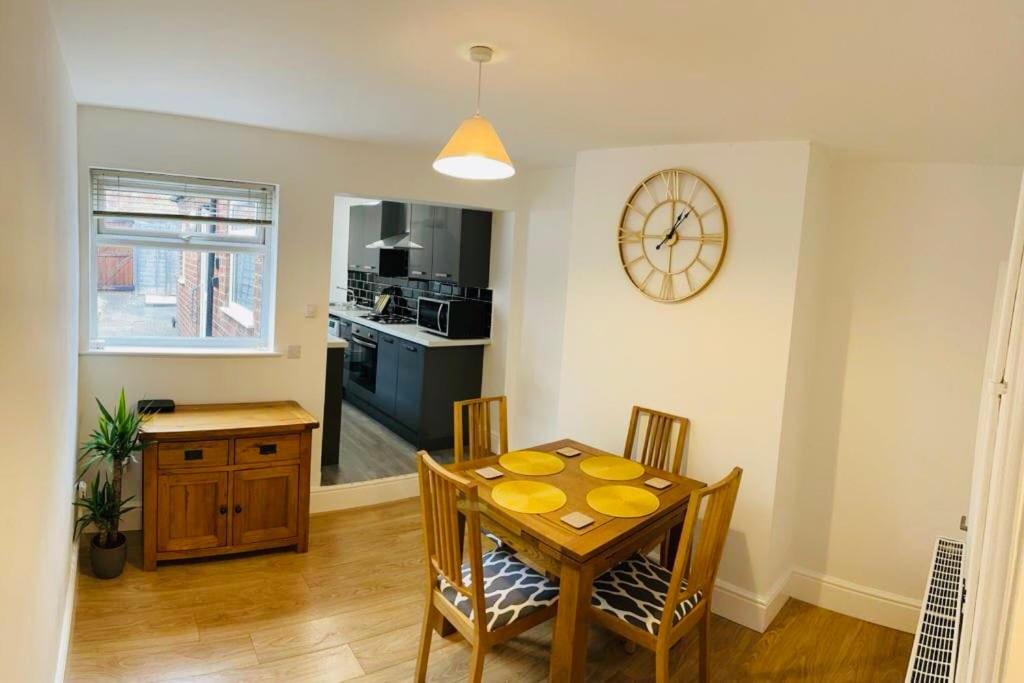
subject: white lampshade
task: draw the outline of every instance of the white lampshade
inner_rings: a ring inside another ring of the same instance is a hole
[[[461,123],[433,163],[433,168],[442,174],[464,179],[491,180],[508,178],[515,174],[515,170],[502,142],[491,123],[485,118],[477,114]]]

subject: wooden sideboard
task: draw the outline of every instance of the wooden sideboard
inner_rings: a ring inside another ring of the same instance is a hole
[[[144,570],[155,570],[158,561],[211,556],[294,545],[299,553],[308,549],[311,431],[319,426],[315,418],[293,401],[266,403],[191,405],[178,406],[174,412],[149,415],[142,424]]]

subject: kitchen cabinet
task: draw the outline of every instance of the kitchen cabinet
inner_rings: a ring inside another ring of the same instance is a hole
[[[374,390],[347,391],[346,399],[369,416],[419,448],[436,449],[451,448],[453,440],[452,402],[480,396],[484,346],[426,347],[380,332],[377,341],[375,385]],[[352,389],[358,388],[350,383]]]
[[[489,287],[489,275],[492,214],[485,211],[439,207],[434,216],[434,228],[432,234],[432,275],[429,279],[451,283],[464,287]]]
[[[293,545],[298,552],[306,552],[308,545],[311,431],[319,426],[316,420],[293,401],[269,403],[192,405],[177,406],[175,412],[151,414],[139,429],[143,447],[143,569],[154,570],[158,561],[226,554]]]
[[[375,204],[357,205],[350,207],[349,220],[349,248],[348,265],[349,269],[392,277],[406,276],[408,268],[408,250],[396,249],[368,249],[366,245],[381,239],[406,233],[408,229],[407,204],[396,202],[383,201]]]
[[[397,381],[399,344],[396,338],[382,333],[378,335],[376,365],[376,385],[371,400],[376,407],[389,414],[394,412]]]
[[[424,365],[424,358],[427,352],[427,348],[402,340],[398,340],[398,360],[396,393],[394,417],[401,423],[413,431],[418,431],[419,427],[422,397],[422,388]]]
[[[409,250],[409,277],[419,279],[431,279],[433,272],[433,255],[434,231],[438,222],[439,210],[443,211],[442,207],[435,207],[419,204],[412,204],[409,208],[409,228],[411,240],[424,248]]]

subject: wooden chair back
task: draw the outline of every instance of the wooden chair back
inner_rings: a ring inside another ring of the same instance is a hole
[[[456,463],[466,460],[473,460],[508,453],[507,400],[505,396],[496,396],[455,402],[453,410],[454,414],[454,459]],[[496,407],[497,413],[496,417],[499,429],[498,435],[499,441],[497,451],[492,445],[492,406]],[[468,436],[464,431],[464,426],[468,427]]]
[[[628,459],[634,459],[648,466],[680,474],[683,450],[688,430],[689,422],[687,418],[639,406],[633,406],[623,454]],[[638,444],[638,434],[643,424],[642,445]]]
[[[686,515],[680,535],[679,548],[672,571],[672,577],[662,616],[662,624],[672,624],[673,612],[680,603],[690,598],[699,590],[702,594],[702,600],[710,601],[714,583],[729,529],[742,474],[742,469],[736,466],[725,479],[691,493]],[[694,541],[695,526],[703,506],[704,514],[699,537]],[[674,629],[662,628],[659,633],[671,638]],[[688,581],[685,591],[681,589],[681,583],[684,578]]]
[[[427,561],[427,573],[430,592],[438,590],[438,578],[442,577],[457,591],[472,601],[473,615],[484,614],[482,554],[478,493],[476,484],[448,470],[436,462],[426,451],[418,451],[417,458],[421,503]],[[463,558],[463,539],[460,512],[465,520],[467,560],[470,567],[470,586],[466,586],[462,576]],[[476,624],[482,624],[486,620],[477,619]]]

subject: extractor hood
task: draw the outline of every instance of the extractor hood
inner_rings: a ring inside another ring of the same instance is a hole
[[[406,250],[423,249],[423,246],[413,242],[409,233],[394,235],[377,240],[366,245],[367,249],[389,249]]]

